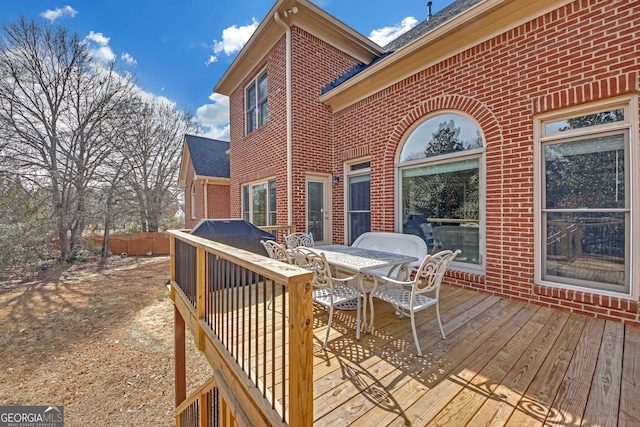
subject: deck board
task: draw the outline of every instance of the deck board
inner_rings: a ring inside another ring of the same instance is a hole
[[[390,305],[376,299],[374,330],[370,333],[362,332],[360,341],[355,339],[355,311],[336,311],[327,351],[322,349],[327,323],[327,312],[321,307],[314,308],[314,424],[318,426],[419,426],[442,425],[469,426],[490,425],[495,426],[640,425],[640,328],[460,288],[444,286],[441,295],[441,313],[447,338],[441,339],[434,308],[417,315],[417,326],[424,357],[417,357],[409,319],[399,319]],[[282,375],[279,358],[288,356],[279,349],[264,356],[261,345],[252,364],[261,367],[264,363],[277,368],[263,380],[281,389]],[[261,308],[247,337],[263,330],[262,317],[273,314]],[[288,305],[286,292],[274,299],[272,309],[281,312],[283,302]],[[277,336],[281,333],[281,325],[277,325]]]
[[[603,426],[618,426],[618,416],[619,400],[621,389],[622,363],[624,335],[624,325],[616,322],[606,322],[591,389],[584,415],[583,424]]]
[[[640,399],[637,398],[640,396],[640,328],[626,328],[625,333],[624,354],[620,403],[619,426],[640,426]]]
[[[640,329],[613,322],[444,286],[442,295],[441,310],[447,340],[440,339],[434,312],[422,312],[417,324],[425,357],[416,357],[409,320],[397,318],[384,303],[376,301],[375,328],[372,334],[363,333],[360,341],[355,341],[352,331],[332,334],[327,352],[316,351],[314,377],[314,425],[362,426],[493,425],[531,426],[554,425],[608,425],[605,418],[613,419],[617,425],[639,425],[640,409],[637,398],[640,387]],[[314,333],[318,340],[323,339],[324,321]]]

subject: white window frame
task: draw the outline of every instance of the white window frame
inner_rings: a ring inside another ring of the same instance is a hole
[[[369,178],[370,188],[371,190],[371,169],[370,167],[371,157],[364,157],[362,158],[352,159],[344,163],[344,193],[345,197],[344,204],[344,229],[345,231],[344,236],[345,244],[350,244],[349,239],[351,235],[350,214],[351,213],[350,206],[350,178],[354,177],[367,175]],[[369,167],[365,167],[353,170],[351,169],[355,166],[359,165],[369,163]],[[371,195],[369,200],[370,207],[369,212],[371,221]]]
[[[268,79],[267,70],[265,69],[258,73],[256,77],[246,86],[244,91],[245,97],[245,102],[244,106],[245,114],[245,135],[248,135],[268,123]],[[260,97],[260,83],[263,79],[266,80],[267,86],[267,90],[263,97]],[[255,87],[255,98],[251,104],[248,104],[249,92],[252,87]],[[261,108],[267,108],[267,117],[262,121]],[[256,118],[255,129],[251,125],[251,118],[255,114]]]
[[[275,177],[261,180],[242,184],[241,187],[241,202],[242,218],[258,226],[273,226],[277,225],[277,215],[271,215],[275,212],[270,209],[271,203],[270,185],[276,185],[276,194],[277,192],[277,186]],[[253,205],[253,189],[257,186],[265,186],[266,190],[266,199],[265,214],[266,224],[255,224]],[[247,202],[246,197],[246,189],[248,189],[248,194],[249,198],[248,203],[248,213],[245,208]],[[277,207],[277,195],[276,197],[275,203]]]
[[[191,181],[190,196],[190,206],[191,210],[190,214],[191,220],[196,219],[196,190],[195,181]]]
[[[479,250],[479,264],[472,264],[464,262],[452,262],[451,266],[454,270],[481,275],[486,275],[486,165],[486,140],[482,128],[475,118],[459,110],[446,110],[436,111],[422,118],[411,126],[398,147],[394,173],[395,187],[395,228],[396,232],[402,233],[403,223],[402,200],[402,170],[412,168],[420,165],[449,163],[455,161],[461,161],[478,158],[479,190]],[[405,143],[414,130],[427,121],[433,118],[445,114],[454,114],[464,117],[474,123],[481,134],[484,147],[446,154],[430,158],[423,158],[406,162],[400,163],[400,156]],[[434,248],[428,247],[430,252]]]
[[[540,114],[533,118],[534,144],[534,280],[536,284],[563,289],[576,290],[608,296],[637,298],[640,293],[640,269],[637,265],[637,255],[640,251],[640,197],[636,194],[640,188],[640,172],[638,171],[640,155],[640,148],[638,138],[638,95],[626,95],[618,97]],[[543,217],[542,213],[544,192],[542,176],[542,163],[544,159],[543,147],[545,142],[592,137],[596,135],[627,131],[628,144],[626,148],[629,158],[629,207],[630,211],[629,229],[627,233],[629,256],[628,294],[609,290],[543,280],[543,271],[545,252],[543,233],[545,229],[542,222]],[[615,109],[625,108],[625,117],[624,121],[593,126],[561,132],[556,132],[546,135],[544,127],[546,123]]]

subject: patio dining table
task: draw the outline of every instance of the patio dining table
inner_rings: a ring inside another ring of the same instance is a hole
[[[392,270],[400,268],[405,265],[419,260],[412,256],[401,254],[343,245],[326,245],[309,248],[324,255],[330,265],[334,266],[338,270],[357,275],[359,288],[365,295],[373,290],[373,287],[367,288],[365,284],[365,279],[367,275],[374,275],[379,274],[380,270],[388,268],[385,274]],[[367,321],[367,304],[365,303],[363,309],[363,322],[366,331],[370,332],[370,326],[374,323],[372,318],[370,324]],[[369,300],[373,313],[372,300]]]

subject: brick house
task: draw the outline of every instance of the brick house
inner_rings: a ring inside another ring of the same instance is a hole
[[[453,285],[639,325],[638,302],[640,291],[640,150],[638,124],[638,73],[640,69],[640,2],[620,0],[458,0],[383,49],[307,0],[278,0],[214,89],[230,98],[230,216],[246,218],[257,225],[293,225],[313,233],[317,243],[349,243],[366,230],[406,232],[421,235],[432,250],[455,247],[464,250],[446,280]]]
[[[229,142],[186,134],[184,138],[182,158],[179,175],[179,186],[184,190],[185,212],[185,228],[191,228],[202,218],[230,218],[229,189]]]

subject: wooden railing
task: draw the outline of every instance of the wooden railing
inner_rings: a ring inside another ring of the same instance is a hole
[[[199,350],[204,353],[213,369],[213,379],[186,399],[186,370],[184,366],[184,339],[180,337],[180,327],[176,326],[176,425],[196,425],[192,417],[211,419],[225,413],[225,419],[234,419],[236,424],[310,426],[313,419],[312,375],[313,366],[311,275],[308,271],[255,254],[191,235],[181,231],[171,231],[171,294],[175,305],[176,325],[184,325],[194,336]]]
[[[263,226],[259,228],[263,230],[267,231],[275,235],[277,243],[285,244],[284,236],[296,232],[296,225],[286,225],[284,226]]]

